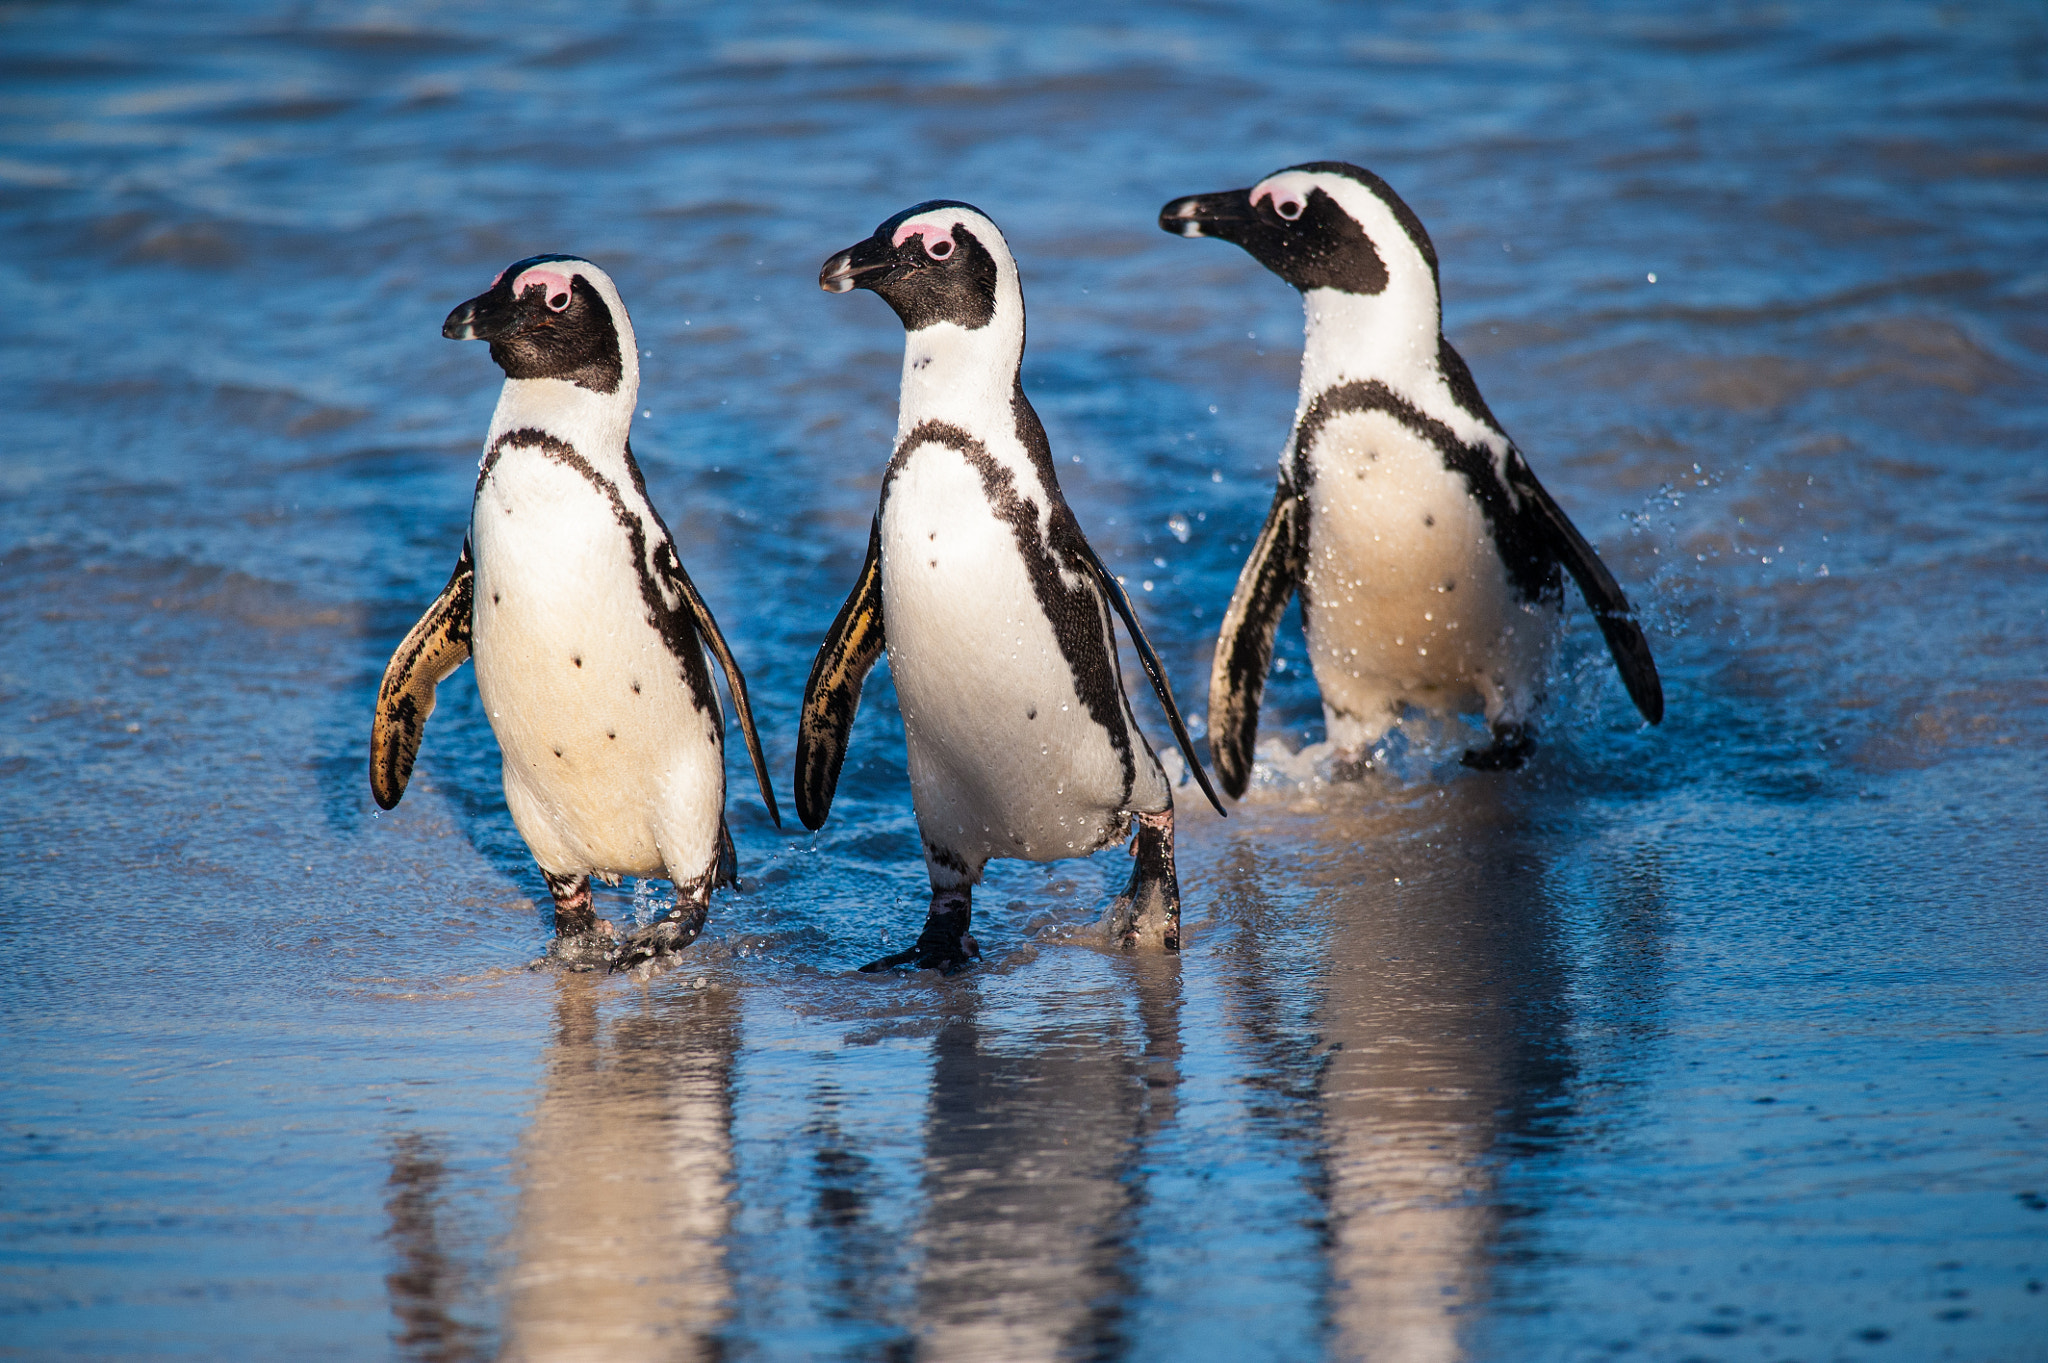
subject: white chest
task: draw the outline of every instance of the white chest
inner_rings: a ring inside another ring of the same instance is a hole
[[[657,840],[677,841],[678,833],[661,834],[663,825],[702,821],[681,806],[722,808],[722,757],[716,719],[697,709],[681,668],[652,622],[629,530],[608,494],[582,473],[531,448],[506,450],[480,487],[471,518],[475,578],[473,649],[479,689],[504,757],[508,801],[535,854],[548,866],[547,844],[560,844],[555,859],[633,874],[661,874]]]
[[[1388,704],[1387,697],[1437,708],[1457,708],[1470,696],[1490,694],[1493,680],[1513,680],[1539,663],[1546,630],[1516,598],[1484,512],[1461,474],[1446,467],[1438,448],[1388,412],[1341,413],[1325,422],[1309,454],[1315,478],[1309,492],[1309,549],[1304,581],[1312,660],[1326,699],[1342,710]]]

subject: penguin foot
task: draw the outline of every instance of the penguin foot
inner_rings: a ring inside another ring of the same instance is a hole
[[[1515,723],[1496,726],[1493,731],[1494,741],[1487,748],[1467,750],[1461,757],[1461,763],[1470,768],[1483,771],[1506,771],[1519,769],[1527,762],[1537,746],[1532,732],[1524,725]]]
[[[926,923],[916,943],[907,950],[877,959],[859,967],[861,973],[873,973],[903,966],[919,969],[937,969],[949,976],[957,973],[982,955],[969,929],[971,918],[970,892],[965,889],[934,891]]]
[[[529,963],[530,971],[554,967],[574,973],[592,972],[608,965],[617,946],[618,936],[615,926],[608,920],[593,918],[590,925],[578,931],[558,932],[540,957]]]
[[[679,954],[699,938],[708,917],[708,904],[684,899],[662,917],[630,934],[609,956],[609,966],[612,973],[625,972],[663,957]]]
[[[1339,751],[1330,758],[1327,767],[1327,779],[1333,783],[1350,783],[1362,781],[1375,767],[1368,749],[1353,751]]]
[[[1137,945],[1142,931],[1151,924],[1160,924],[1163,950],[1174,954],[1180,947],[1180,903],[1173,849],[1173,813],[1171,807],[1162,812],[1136,815],[1137,835],[1132,847],[1133,873],[1123,893],[1112,901],[1106,921],[1111,937],[1127,950]]]

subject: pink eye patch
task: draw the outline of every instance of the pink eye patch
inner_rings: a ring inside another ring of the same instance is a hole
[[[1285,219],[1291,220],[1300,216],[1304,208],[1304,202],[1300,197],[1290,192],[1280,192],[1270,189],[1265,189],[1253,195],[1252,201],[1254,208],[1263,199],[1269,198],[1273,199],[1275,212]]]
[[[899,227],[892,239],[891,245],[900,247],[906,240],[915,237],[923,237],[925,250],[935,259],[943,259],[951,255],[954,248],[949,227],[928,223],[910,222]]]
[[[527,289],[537,284],[546,288],[545,296],[549,307],[558,311],[567,308],[572,292],[571,276],[551,266],[535,266],[524,271],[513,281],[512,292],[515,298],[523,296]]]

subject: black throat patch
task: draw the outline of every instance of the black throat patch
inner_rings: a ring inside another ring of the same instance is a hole
[[[1309,192],[1301,216],[1295,223],[1270,237],[1272,255],[1261,260],[1298,289],[1328,288],[1352,294],[1376,295],[1384,291],[1389,281],[1388,270],[1376,247],[1358,223],[1325,191],[1317,187]],[[1269,200],[1261,203],[1262,214],[1272,212]]]

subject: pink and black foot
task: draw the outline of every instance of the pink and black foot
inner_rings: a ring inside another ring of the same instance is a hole
[[[543,958],[573,971],[592,971],[606,964],[617,940],[616,930],[610,921],[597,918],[593,907],[590,880],[588,874],[558,875],[543,871],[544,877],[554,902],[556,933]]]
[[[678,887],[675,905],[663,916],[631,933],[612,953],[609,966],[613,972],[623,972],[659,959],[681,953],[700,936],[708,918],[710,885],[702,882],[701,887]]]
[[[618,973],[683,952],[702,934],[713,890],[738,884],[736,849],[725,824],[721,821],[716,860],[707,872],[693,881],[675,883],[675,904],[665,915],[631,933],[611,956],[611,969]]]
[[[1109,920],[1112,936],[1125,949],[1136,945],[1143,929],[1150,923],[1161,923],[1164,950],[1177,953],[1180,946],[1180,901],[1174,857],[1173,811],[1170,807],[1162,812],[1136,815],[1137,834],[1132,849],[1134,864],[1131,879],[1122,894],[1112,901]]]

